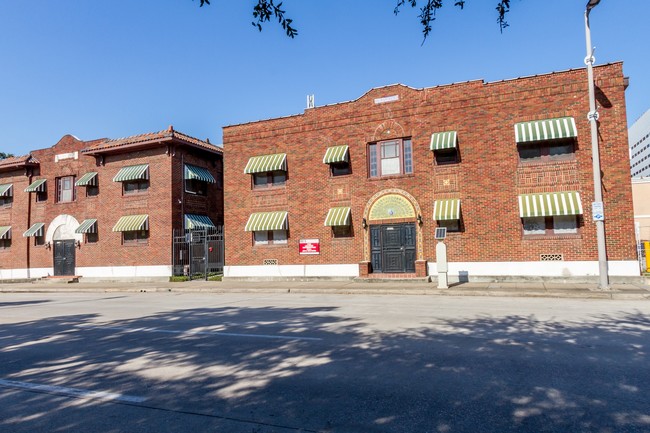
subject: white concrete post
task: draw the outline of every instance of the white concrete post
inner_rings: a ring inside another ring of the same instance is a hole
[[[448,267],[446,246],[444,242],[438,241],[436,248],[436,263],[438,274],[438,289],[448,289]]]

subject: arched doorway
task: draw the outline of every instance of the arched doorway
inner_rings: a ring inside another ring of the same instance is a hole
[[[383,191],[373,196],[366,207],[364,215],[367,225],[364,253],[366,259],[370,264],[370,273],[393,274],[416,273],[416,261],[421,260],[422,252],[422,239],[419,225],[420,215],[419,206],[411,195],[401,190],[394,189]]]
[[[70,276],[75,275],[76,257],[76,244],[82,235],[75,233],[75,231],[79,226],[79,222],[73,217],[69,215],[58,215],[50,224],[46,236],[46,241],[52,243],[54,276]]]

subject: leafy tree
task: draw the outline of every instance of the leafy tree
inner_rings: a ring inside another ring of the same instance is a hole
[[[11,157],[15,156],[14,155],[9,153],[1,152],[0,153],[0,160]]]
[[[298,34],[298,30],[292,26],[293,20],[285,16],[285,10],[282,9],[282,1],[276,3],[277,0],[257,0],[257,4],[253,6],[253,18],[256,18],[251,24],[261,31],[263,23],[276,19],[290,38],[294,38]],[[431,24],[436,18],[436,12],[443,7],[443,0],[422,0],[419,17],[425,41],[432,29]],[[501,32],[509,25],[505,19],[510,7],[510,0],[499,0],[496,7],[497,13],[497,22]],[[419,0],[396,0],[397,2],[393,12],[397,15],[405,4],[407,4],[414,8],[417,7]],[[454,5],[463,9],[467,0],[454,0]],[[200,0],[200,6],[209,5],[211,0]]]

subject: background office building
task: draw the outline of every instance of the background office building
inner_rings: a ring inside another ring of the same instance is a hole
[[[631,171],[632,177],[641,177],[650,176],[650,110],[648,110],[630,127],[628,132],[629,138],[629,147]]]

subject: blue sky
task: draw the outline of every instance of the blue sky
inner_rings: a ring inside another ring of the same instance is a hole
[[[429,38],[423,45],[416,10],[406,6],[397,17],[392,12],[396,0],[284,0],[284,7],[300,33],[296,39],[287,38],[276,23],[267,23],[261,34],[251,25],[253,0],[212,0],[212,5],[199,8],[198,0],[55,0],[5,1],[0,2],[0,126],[0,151],[20,155],[53,145],[66,133],[83,139],[116,138],[165,129],[170,125],[190,135],[221,144],[222,126],[303,112],[308,94],[315,94],[316,106],[356,99],[371,88],[396,83],[419,88],[477,79],[492,81],[584,67],[585,44],[583,12],[586,0],[512,0],[509,27],[501,34],[496,23],[495,0],[467,0],[465,10],[454,8],[451,0],[438,15]],[[622,60],[631,84],[627,91],[627,112],[630,125],[650,107],[650,65],[647,30],[650,14],[650,0],[603,0],[591,13],[591,26],[597,64]]]

